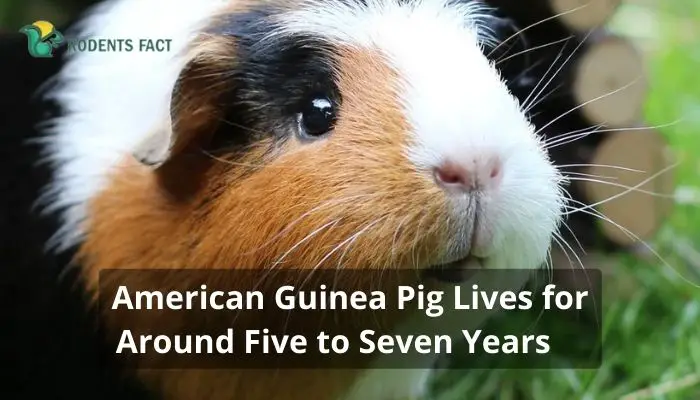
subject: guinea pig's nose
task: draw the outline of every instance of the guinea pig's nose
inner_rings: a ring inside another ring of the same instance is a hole
[[[502,167],[501,162],[498,157],[491,157],[466,159],[459,162],[452,160],[445,161],[434,169],[434,177],[437,184],[444,189],[451,192],[466,193],[478,190],[485,190],[493,188],[498,185],[502,174]]]

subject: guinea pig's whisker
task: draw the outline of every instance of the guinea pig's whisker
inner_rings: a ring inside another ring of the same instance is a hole
[[[545,140],[544,143],[547,149],[550,149],[558,146],[567,144],[593,134],[616,132],[621,132],[642,131],[653,130],[672,126],[677,124],[682,121],[680,119],[669,123],[652,126],[638,127],[626,127],[620,128],[600,129],[596,128],[588,132],[582,132],[583,130],[572,131],[564,134],[558,135],[552,138]],[[603,124],[599,124],[594,127],[600,127],[604,126]]]
[[[418,260],[416,256],[416,249],[421,239],[426,236],[422,235],[421,227],[423,222],[429,214],[425,213],[420,217],[419,221],[414,239],[411,248],[411,259],[413,268],[417,270],[419,266]]]
[[[529,73],[535,68],[541,65],[543,61],[544,60],[537,60],[529,65],[529,66],[521,71],[517,76],[512,79],[513,81],[517,81],[521,79]]]
[[[539,134],[543,130],[555,123],[561,119],[575,111],[592,103],[603,99],[616,94],[622,91],[627,89],[632,86],[639,81],[640,77],[638,77],[629,83],[619,88],[604,94],[580,104],[563,113],[546,124],[538,129],[534,134]]]
[[[561,248],[566,255],[566,248],[575,259],[577,264],[584,273],[585,278],[588,282],[589,287],[592,287],[589,277],[586,271],[585,265],[580,257],[570,244],[562,237],[560,233],[555,231],[553,237],[556,242],[559,243]],[[574,270],[576,266],[575,266],[572,259],[567,256],[569,259],[570,265]]]
[[[246,163],[231,161],[215,155],[208,151],[204,149],[200,149],[203,154],[212,159],[218,162],[220,162],[229,165],[248,167],[257,167],[263,165],[261,164]]]
[[[680,163],[676,162],[676,163],[667,167],[652,175],[640,182],[636,185],[629,187],[624,191],[615,195],[611,196],[606,199],[590,204],[584,206],[575,210],[564,213],[564,215],[568,215],[580,211],[593,208],[611,201],[636,190],[661,175],[667,172],[676,167]],[[611,184],[610,181],[606,183]]]
[[[645,241],[625,227],[617,223],[597,210],[593,209],[594,210],[580,210],[589,215],[596,217],[613,225],[619,229],[630,238],[638,242],[654,255],[663,265],[672,271],[680,278],[687,283],[697,288],[700,288],[700,284],[694,282],[687,278],[676,269],[669,264],[654,248]]]
[[[545,271],[547,274],[547,283],[552,283],[553,277],[554,262],[552,258],[552,250],[551,245],[547,252],[547,257],[545,263]]]
[[[565,171],[563,172],[562,172],[565,176],[571,180],[573,180],[577,177],[581,177],[597,179],[603,179],[618,180],[618,177],[601,175],[591,174],[580,172],[569,171]]]
[[[632,192],[647,194],[656,197],[660,198],[675,199],[674,195],[665,194],[646,190],[633,187],[622,184],[617,183],[598,179],[579,177],[570,177],[571,181],[575,181],[590,182],[604,184],[610,186],[618,187],[630,190]]]
[[[359,231],[351,235],[337,245],[330,251],[306,274],[306,278],[300,283],[297,281],[296,285],[302,289],[306,284],[314,271],[318,270],[320,266],[336,252],[344,246],[346,249],[350,246],[364,233],[375,225],[388,217],[389,216],[384,216],[384,217],[377,219],[366,225]],[[287,331],[286,330],[292,310],[289,310],[283,331]],[[336,275],[339,270],[340,266],[336,270]]]
[[[392,264],[396,262],[396,242],[397,236],[399,233],[404,223],[410,217],[414,217],[414,215],[412,214],[407,214],[400,222],[397,226],[392,237],[391,256]],[[380,274],[380,278],[381,280],[381,276]]]
[[[587,7],[587,4],[553,15],[541,20],[536,22],[521,29],[512,35],[505,39],[498,45],[488,53],[487,57],[490,57],[496,51],[504,44],[509,41],[517,37],[526,31],[537,26],[541,24],[579,10]]]
[[[391,261],[388,265],[386,264],[382,267],[378,278],[381,283],[383,275],[388,266],[389,265],[395,266],[396,262],[396,240],[399,233],[404,223],[410,218],[415,218],[415,213],[407,213],[400,221],[396,227],[392,236],[391,253]]]
[[[564,44],[555,58],[541,77],[537,83],[533,88],[529,94],[522,102],[522,108],[528,111],[531,107],[529,105],[530,100],[536,92],[539,87],[544,81],[555,66],[558,61],[563,55],[566,47],[566,42]],[[533,102],[537,100],[536,98],[532,100]]]
[[[555,232],[555,236],[558,236],[560,241],[566,245],[576,259],[582,270],[587,284],[587,288],[593,290],[593,285],[588,274],[583,262],[580,257],[567,241],[562,238],[559,234]],[[601,325],[601,320],[600,316],[597,311],[598,307],[596,303],[595,297],[593,297],[593,308],[595,311],[594,315],[598,329]],[[574,276],[574,284],[577,288],[578,286],[575,275]],[[573,270],[573,264],[572,267]]]
[[[226,119],[221,117],[220,121],[230,126],[236,127],[238,128],[254,134],[258,135],[262,137],[265,137],[269,135],[269,132],[266,132],[255,129]]]
[[[292,252],[301,245],[315,236],[320,232],[326,228],[330,226],[334,227],[336,225],[340,222],[342,218],[339,218],[327,223],[316,229],[297,242],[292,246],[274,262],[271,264],[270,268],[273,268],[277,266]]]
[[[576,268],[574,261],[571,257],[569,253],[570,251],[575,257],[575,253],[570,247],[570,245],[568,249],[565,245],[566,241],[562,239],[559,233],[554,232],[552,239],[556,245],[560,248],[563,254],[567,259],[572,270]],[[586,270],[582,263],[580,263],[581,269]]]
[[[214,160],[221,163],[229,165],[245,167],[254,168],[259,168],[263,167],[268,168],[279,168],[292,169],[295,167],[287,166],[272,166],[263,164],[249,163],[240,162],[228,160],[221,157],[216,156],[206,150],[202,149],[202,153]]]
[[[533,98],[533,102],[537,100],[542,94],[546,89],[554,80],[569,62],[573,57],[582,47],[587,41],[591,34],[592,34],[593,30],[589,30],[588,32],[576,46],[568,56],[540,90]],[[559,58],[562,53],[560,53],[552,64],[553,66]],[[566,48],[567,40],[562,47],[562,52]],[[529,104],[524,108],[530,109]],[[543,78],[546,78],[547,73],[544,74]],[[537,87],[533,88],[533,93],[535,92],[536,88]],[[528,97],[532,96],[532,92]],[[527,104],[527,100],[523,103]]]
[[[587,35],[583,38],[558,68],[551,76],[541,89],[539,87],[548,76],[550,72],[564,54],[568,40],[564,42],[560,51],[540,80],[528,96],[523,103],[523,107],[527,110],[531,110],[533,106],[530,102],[538,104],[541,98],[543,93],[567,64],[586,41],[590,35],[592,31],[589,31]],[[538,88],[540,92],[537,92]]]
[[[622,170],[632,172],[643,173],[647,172],[641,170],[619,166],[614,165],[598,164],[588,164],[584,163],[582,164],[565,164],[557,165],[558,169],[567,168],[593,167],[602,168],[608,168]]]
[[[274,268],[290,253],[301,244],[316,235],[321,231],[331,225],[335,226],[343,218],[339,218],[335,220],[330,222],[315,230],[309,234],[299,241],[280,257],[268,268],[266,268],[265,272],[258,282],[253,288],[257,288],[264,280],[271,278],[280,271],[278,268]],[[286,330],[286,323],[285,328]]]
[[[616,227],[621,230],[630,238],[636,241],[643,242],[639,237],[620,224],[614,221],[608,217],[600,211],[596,209],[592,209],[590,210],[580,210],[580,212],[594,217],[602,220],[608,222]],[[583,205],[585,206],[585,203],[577,200],[571,199],[573,203]],[[577,211],[576,207],[566,206],[566,207]]]
[[[337,245],[322,258],[312,269],[312,272],[316,270],[327,260],[341,248],[345,245],[353,242],[359,238],[362,234],[366,232],[378,223],[382,221],[389,216],[384,216],[384,217],[376,219],[372,222],[365,225],[362,229],[351,235]],[[302,283],[302,287],[308,278]]]
[[[642,131],[652,130],[672,126],[681,121],[679,120],[666,124],[662,124],[654,126],[640,127],[633,127],[615,128],[595,130],[596,131],[586,133],[586,135],[578,137],[574,140],[576,140],[594,133],[602,133],[619,132]],[[566,139],[567,134],[556,136],[556,140],[546,144],[554,144],[561,145],[557,141],[561,139]],[[603,126],[602,124],[598,126]]]
[[[359,235],[357,235],[346,245],[344,250],[340,257],[336,266],[336,269],[340,269],[344,267],[343,262],[344,258],[348,251],[354,243],[359,237]],[[386,221],[386,218],[383,219]]]
[[[576,243],[578,247],[582,252],[584,254],[586,253],[585,249],[582,244],[579,240],[575,233],[571,228],[565,221],[562,225],[567,229]]]
[[[561,89],[564,85],[563,83],[560,83],[545,94],[541,98],[534,101],[522,112],[528,113],[532,110],[546,101],[552,100],[558,97],[552,97],[557,91]]]
[[[232,75],[232,74],[225,72],[215,71],[217,72],[209,72],[205,73],[200,72],[196,74],[196,78],[201,79],[206,79],[213,78],[217,79],[216,83],[212,85],[224,84],[228,83],[225,78],[226,78]],[[212,86],[208,87],[211,88]],[[204,70],[199,70],[202,71]]]
[[[544,140],[543,143],[546,149],[554,148],[556,144],[556,146],[567,144],[595,133],[599,133],[604,126],[604,124],[600,124],[591,126],[581,129],[564,133]]]
[[[290,231],[295,226],[305,218],[320,210],[330,206],[342,204],[360,198],[369,198],[375,196],[374,194],[365,193],[346,197],[336,198],[326,201],[306,212],[287,225],[278,233],[261,245],[255,249],[241,255],[250,255],[265,248]],[[296,205],[300,208],[303,204]]]
[[[504,62],[519,56],[528,54],[530,52],[545,48],[560,43],[568,41],[574,37],[574,35],[567,36],[568,37],[536,46],[514,53],[496,60],[495,65],[497,66]]]
[[[358,235],[351,241],[346,245],[344,250],[339,260],[334,274],[333,289],[335,289],[337,284],[338,272],[345,267],[342,263],[345,256],[353,244],[359,237]],[[375,320],[375,324],[376,322],[378,327],[379,325],[378,319],[377,321],[376,316],[373,311],[372,315]],[[381,276],[383,276],[384,268],[380,270],[380,282],[382,281]],[[371,288],[374,287],[374,282],[371,282]],[[386,223],[388,218],[384,218],[384,222]]]
[[[544,314],[545,310],[545,306],[546,305],[542,304],[540,311],[537,316],[531,324],[527,327],[523,329],[523,333],[529,332],[536,327],[538,322],[540,321]],[[551,282],[551,274],[550,276],[550,284]]]

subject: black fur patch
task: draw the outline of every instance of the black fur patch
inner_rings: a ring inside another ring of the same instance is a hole
[[[278,140],[285,140],[297,131],[297,115],[315,95],[327,95],[337,106],[341,100],[337,87],[334,64],[333,48],[328,43],[309,35],[300,34],[268,36],[279,27],[268,18],[276,11],[270,7],[232,15],[218,23],[211,32],[235,38],[236,65],[232,65],[229,78],[230,89],[224,98],[225,120],[214,137],[213,148],[219,148],[223,145],[248,143],[270,135]]]
[[[530,90],[534,79],[532,72],[532,67],[535,62],[529,49],[531,45],[528,38],[520,32],[521,28],[516,22],[493,9],[491,14],[484,18],[483,22],[489,35],[495,39],[495,43],[484,46],[483,51],[484,56],[491,60],[511,90],[517,97],[522,98],[526,97]]]

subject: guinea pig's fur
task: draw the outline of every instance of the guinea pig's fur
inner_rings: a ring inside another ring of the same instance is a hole
[[[93,10],[73,37],[172,39],[170,52],[86,52],[73,54],[48,93],[66,112],[48,128],[46,152],[58,175],[42,199],[48,210],[60,213],[62,225],[50,244],[58,251],[77,245],[79,262],[91,289],[95,289],[98,271],[107,268],[265,268],[270,267],[427,268],[478,254],[484,268],[535,268],[543,264],[562,213],[561,178],[508,85],[487,53],[497,42],[489,28],[490,11],[475,0],[198,0],[112,0]],[[241,398],[330,399],[339,397],[355,377],[355,371],[160,371],[143,375],[170,399]],[[329,100],[338,115],[331,130],[317,138],[304,135],[300,115],[315,95]],[[476,191],[456,193],[436,185],[434,168],[456,163],[475,170]],[[376,393],[369,396],[419,395],[422,381],[406,374],[403,393]]]

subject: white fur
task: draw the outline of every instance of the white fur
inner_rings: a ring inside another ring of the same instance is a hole
[[[93,10],[88,18],[83,21],[78,31],[66,33],[67,39],[82,38],[132,39],[135,49],[131,52],[75,52],[55,82],[59,85],[47,94],[57,99],[67,111],[66,116],[53,122],[47,133],[47,155],[57,168],[57,180],[42,199],[50,213],[60,209],[63,222],[62,227],[51,244],[61,249],[74,244],[81,238],[80,225],[85,217],[85,203],[102,188],[106,175],[120,158],[133,151],[135,146],[151,131],[168,118],[170,91],[183,64],[182,52],[198,26],[218,8],[224,4],[223,0],[122,0],[108,2]],[[138,52],[138,39],[153,38],[171,39],[170,52],[150,53]]]

